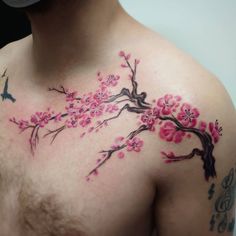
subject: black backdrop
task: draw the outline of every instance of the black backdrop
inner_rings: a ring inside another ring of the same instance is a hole
[[[16,10],[7,6],[0,0],[0,48],[1,48],[10,42],[17,40],[26,36],[27,35],[31,32],[29,23],[26,17],[23,13],[18,10]]]

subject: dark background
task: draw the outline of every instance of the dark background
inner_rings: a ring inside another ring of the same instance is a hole
[[[30,26],[28,21],[26,17],[21,11],[11,8],[7,6],[0,0],[0,48],[1,48],[10,42],[17,40],[26,36],[31,33]]]

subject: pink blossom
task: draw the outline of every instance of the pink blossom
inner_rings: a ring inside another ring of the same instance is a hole
[[[177,116],[178,120],[185,126],[188,127],[192,127],[196,126],[197,122],[197,117],[199,116],[199,112],[198,109],[194,108],[192,108],[190,104],[184,103],[181,108],[181,110],[179,114]]]
[[[179,130],[177,130],[177,128],[173,123],[168,121],[169,122],[165,122],[163,126],[160,129],[160,130],[159,134],[161,138],[169,142],[174,141],[176,143],[180,143],[182,140],[185,134],[183,131]]]
[[[203,121],[202,120],[199,124],[199,129],[203,132],[205,132],[207,127],[207,123]]]
[[[156,107],[145,111],[141,116],[141,119],[142,123],[146,124],[149,128],[150,130],[154,131],[154,125],[160,114],[160,109],[159,109]]]
[[[128,66],[126,64],[122,63],[121,66],[123,68],[127,68]]]
[[[120,51],[119,54],[119,56],[125,58],[125,60],[129,60],[131,56],[131,54],[127,54],[123,51]]]
[[[11,118],[10,117],[9,121],[15,123],[21,131],[23,131],[30,126],[29,121],[24,120],[22,119],[18,121],[17,121],[15,117]]]
[[[59,113],[56,115],[55,114],[54,121],[56,122],[60,122],[62,120],[62,116],[61,112]]]
[[[117,153],[118,158],[123,159],[125,156],[124,152],[121,151]]]
[[[113,113],[119,110],[118,106],[114,104],[108,104],[105,111],[111,113]]]
[[[163,155],[163,159],[165,159],[165,163],[171,163],[175,161],[179,161],[178,160],[173,152],[171,152],[167,153],[162,151],[161,154]]]
[[[177,95],[175,96],[174,97],[177,102],[178,102],[182,100],[182,97],[178,95]]]
[[[110,75],[108,75],[105,81],[102,82],[102,85],[107,86],[111,86],[113,87],[117,85],[118,81],[120,78],[120,76],[116,75],[116,76],[112,74]]]
[[[91,117],[85,114],[82,118],[79,123],[82,127],[86,127],[87,125],[91,123]]]
[[[220,136],[222,136],[222,129],[223,131],[222,127],[219,126],[218,120],[216,120],[215,123],[211,122],[209,124],[209,129],[212,137],[215,143],[217,143],[219,140]]]
[[[120,51],[119,54],[120,57],[124,57],[125,56],[125,52],[124,51]]]
[[[72,115],[76,114],[77,108],[75,104],[73,103],[69,103],[71,104],[67,104],[69,105],[65,107],[66,111],[67,111],[68,115]]]
[[[74,102],[72,101],[76,100],[77,92],[75,91],[73,92],[67,92],[66,95],[66,101],[69,102]]]
[[[32,123],[37,125],[39,121],[38,122],[38,118],[35,114],[31,116],[31,121]]]
[[[129,61],[128,60],[130,59],[131,55],[131,54],[127,54],[126,56],[125,54],[125,60]]]
[[[38,125],[40,127],[44,127],[47,123],[48,125],[48,123],[51,118],[51,114],[48,110],[47,112],[37,112],[33,115],[31,117],[31,121],[34,125]]]
[[[141,138],[135,137],[131,139],[129,139],[126,141],[127,147],[127,151],[131,151],[140,152],[141,150],[142,145],[143,147],[143,140],[139,139]]]
[[[160,109],[160,110],[163,115],[168,115],[172,113],[172,109],[173,109],[176,103],[176,101],[173,96],[173,95],[168,94],[163,97],[158,99],[157,104],[157,105]]]
[[[72,116],[72,117],[69,118],[71,119],[67,119],[65,124],[67,128],[76,128],[78,125],[78,119],[76,117]]]
[[[105,106],[106,105],[95,102],[93,102],[90,107],[90,113],[91,117],[97,117],[102,115],[103,113],[103,111]]]
[[[81,103],[87,106],[88,106],[94,101],[93,97],[93,93],[91,92],[87,94],[82,96],[81,101]]]
[[[124,137],[122,136],[118,136],[117,138],[116,136],[115,142],[118,143],[122,142],[124,139]]]
[[[73,116],[77,116],[77,118],[80,118],[87,112],[88,108],[86,108],[83,104],[78,106],[73,103],[70,103],[69,105],[65,107],[66,111],[67,111],[68,115]]]
[[[20,128],[22,131],[29,127],[29,122],[24,120],[20,120],[18,123],[19,130]]]
[[[96,102],[100,103],[108,99],[108,91],[106,89],[102,88],[100,89],[98,89],[94,95],[93,97],[96,101]]]
[[[110,147],[114,150],[115,150],[120,147],[123,143],[124,137],[122,136],[118,136],[115,140],[114,144]]]
[[[85,106],[81,105],[83,106],[80,106],[78,107],[76,112],[76,116],[79,118],[83,117],[84,115],[88,110]]]

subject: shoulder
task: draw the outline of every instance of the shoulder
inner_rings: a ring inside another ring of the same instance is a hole
[[[224,233],[233,231],[234,211],[233,207],[236,182],[235,153],[236,125],[236,115],[234,106],[227,92],[217,77],[206,69],[190,56],[164,40],[158,47],[153,44],[153,50],[144,57],[143,65],[140,65],[140,86],[146,88],[149,101],[153,103],[151,110],[146,112],[141,119],[144,124],[155,124],[149,137],[144,151],[148,153],[147,164],[157,190],[156,204],[157,226],[160,235],[187,235],[191,232],[195,235],[212,235],[212,231]],[[157,119],[152,123],[153,114]],[[191,224],[185,220],[190,218]]]
[[[6,63],[7,65],[11,57],[13,51],[15,47],[15,44],[13,43],[11,43],[7,45],[0,49],[0,68],[4,67],[4,64],[6,67]]]
[[[0,70],[2,70],[2,68],[10,67],[14,67],[18,62],[19,65],[20,60],[22,60],[21,56],[22,56],[23,53],[25,48],[28,46],[31,39],[31,35],[20,40],[12,42],[0,49]]]
[[[140,49],[140,56],[141,62],[138,66],[136,79],[138,84],[138,88],[140,92],[144,91],[148,93],[146,100],[151,103],[152,108],[160,109],[161,115],[157,120],[155,124],[155,136],[149,136],[148,144],[150,143],[149,149],[153,150],[152,158],[150,158],[151,168],[154,174],[158,180],[169,181],[161,177],[166,175],[175,177],[183,174],[183,170],[187,167],[190,170],[195,170],[196,177],[209,179],[224,175],[230,167],[235,162],[234,143],[236,136],[236,116],[235,109],[230,97],[222,84],[216,76],[205,68],[191,56],[179,49],[171,43],[159,36],[153,36],[145,48],[145,52]],[[212,159],[215,163],[214,170],[210,175],[206,173],[207,169],[203,160],[204,156],[200,155],[201,151],[208,145],[212,145]],[[190,155],[188,159],[181,161],[176,157]],[[173,156],[171,161],[167,154],[169,154]],[[166,162],[173,163],[166,166]],[[188,177],[193,178],[194,174]]]
[[[137,80],[140,84],[140,91],[144,88],[149,92],[148,96],[149,100],[157,100],[163,97],[167,94],[175,96],[181,96],[180,108],[183,103],[189,103],[192,107],[196,107],[200,112],[199,119],[218,119],[225,123],[230,123],[230,126],[236,122],[236,117],[235,108],[229,95],[218,77],[208,70],[189,54],[181,50],[171,43],[158,35],[155,36],[145,49],[146,53],[140,56],[141,60],[137,73]]]
[[[158,35],[150,39],[145,51],[141,53],[141,63],[137,71],[137,79],[139,91],[147,91],[147,101],[152,103],[152,107],[160,111],[160,116],[155,124],[155,139],[151,135],[149,141],[152,145],[153,157],[150,162],[151,168],[159,179],[164,170],[164,176],[167,172],[171,176],[183,175],[181,166],[188,166],[189,170],[194,170],[200,166],[202,173],[198,173],[201,180],[203,176],[208,179],[216,177],[217,173],[208,175],[206,172],[206,163],[203,162],[204,156],[200,155],[204,145],[212,145],[213,160],[216,162],[214,171],[218,172],[219,176],[223,176],[227,171],[235,162],[234,143],[236,136],[236,114],[235,109],[230,97],[224,87],[216,76],[205,68],[191,56],[179,49],[174,45]],[[189,155],[189,159],[193,159],[193,161],[180,161],[177,157],[181,155],[183,160],[185,155]],[[166,162],[174,164],[166,166]],[[198,160],[196,165],[195,158]],[[171,155],[173,160],[171,161]]]

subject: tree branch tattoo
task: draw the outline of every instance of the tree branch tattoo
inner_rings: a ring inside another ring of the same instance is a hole
[[[5,78],[6,77],[5,83],[4,86],[3,92],[1,93],[2,101],[7,100],[7,99],[14,103],[16,100],[8,91],[8,86],[9,80],[8,76],[6,76],[7,69],[6,68],[4,72],[1,76],[1,78]]]
[[[222,192],[218,198],[216,199],[214,207],[214,212],[210,221],[210,231],[218,230],[218,233],[230,232],[233,232],[235,223],[235,218],[230,218],[232,212],[234,208],[235,199],[236,181],[236,168],[232,168],[229,172],[227,176],[222,180],[221,184]],[[209,198],[207,199],[211,200],[214,194],[215,190],[215,186],[216,185],[212,184],[209,191]]]
[[[96,166],[87,174],[87,181],[93,175],[97,175],[99,170],[111,157],[116,156],[121,159],[125,157],[126,152],[140,152],[144,144],[143,140],[138,135],[143,132],[158,132],[161,139],[170,142],[179,143],[185,138],[191,138],[194,134],[201,142],[201,147],[195,147],[189,154],[183,155],[176,155],[172,152],[161,152],[163,158],[166,163],[171,163],[180,161],[190,159],[196,156],[200,157],[203,163],[204,176],[206,180],[216,176],[215,165],[215,159],[213,155],[214,143],[217,143],[222,133],[222,129],[219,125],[218,121],[207,123],[203,121],[198,121],[200,114],[198,109],[187,103],[182,102],[182,98],[178,95],[167,94],[157,100],[147,101],[147,92],[138,92],[137,72],[137,68],[140,62],[137,58],[131,62],[131,55],[121,51],[119,55],[123,61],[121,67],[129,71],[128,78],[131,84],[132,89],[122,88],[120,92],[116,94],[112,94],[112,87],[116,87],[121,77],[113,74],[104,75],[100,72],[97,73],[98,87],[96,91],[78,96],[78,92],[69,90],[61,86],[58,88],[49,88],[49,91],[58,93],[65,97],[65,110],[61,112],[55,112],[49,108],[43,112],[37,112],[31,116],[30,120],[11,118],[10,121],[17,125],[21,132],[30,130],[30,136],[29,141],[32,154],[34,153],[40,139],[39,131],[53,122],[59,124],[56,129],[48,129],[42,137],[51,137],[51,143],[55,141],[56,137],[66,129],[70,129],[79,127],[84,129],[80,136],[82,139],[87,134],[94,132],[98,132],[101,128],[106,127],[121,116],[124,112],[137,114],[138,118],[138,127],[125,137],[116,137],[113,144],[108,149],[99,151],[100,156],[96,161]],[[100,119],[106,115],[107,119]],[[159,131],[156,130],[159,125]]]

